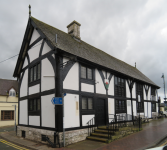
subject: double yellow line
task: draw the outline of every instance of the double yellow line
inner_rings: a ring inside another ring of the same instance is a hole
[[[2,139],[0,139],[0,143],[1,142],[5,144],[15,148],[19,150],[28,150],[28,149],[18,146],[12,143],[6,141]]]

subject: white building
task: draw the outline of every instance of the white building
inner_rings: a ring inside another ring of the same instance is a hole
[[[68,93],[65,97],[65,121],[64,119],[66,133],[70,138],[65,145],[86,139],[87,133],[87,122],[95,116],[95,125],[106,125],[109,121],[109,114],[127,114],[135,116],[140,112],[144,116],[150,118],[152,117],[152,112],[158,112],[158,95],[157,90],[159,87],[135,67],[131,66],[124,62],[115,58],[104,52],[82,41],[80,37],[80,25],[78,22],[74,21],[67,26],[68,30],[68,34],[30,16],[27,26],[20,52],[14,73],[14,77],[17,77],[19,81],[19,120],[17,128],[18,134],[20,136],[24,136],[27,138],[41,141],[41,135],[48,135],[52,142],[54,131],[59,132],[60,138],[60,142],[63,128],[63,116],[62,105],[58,105],[54,106],[51,102],[52,97],[60,97],[63,92]],[[136,103],[140,94],[141,101],[140,106]],[[130,91],[132,86],[132,94]]]

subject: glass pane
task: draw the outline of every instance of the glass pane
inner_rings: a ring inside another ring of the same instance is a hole
[[[36,65],[34,68],[34,82],[36,79]]]
[[[115,77],[115,85],[117,85],[117,77]]]
[[[40,110],[40,99],[38,99],[37,102],[37,110]]]
[[[118,84],[119,86],[121,82],[119,81],[121,81],[119,77],[118,80]]]
[[[9,96],[12,96],[12,91],[10,91],[9,94]]]
[[[31,68],[30,71],[30,82],[34,81],[33,80],[33,68]]]
[[[88,98],[88,109],[93,109],[93,99],[92,98]]]
[[[34,111],[36,111],[36,99],[34,99],[34,106],[33,104],[34,107]]]
[[[81,78],[86,78],[86,67],[81,66]]]
[[[15,91],[13,91],[13,96],[15,96]]]
[[[87,99],[86,98],[82,98],[82,109],[87,109]]]
[[[40,79],[40,64],[38,64],[38,79]]]
[[[118,102],[120,101],[116,100],[116,110],[119,110],[119,107]]]
[[[121,108],[121,101],[119,101],[119,111]]]
[[[122,110],[125,110],[125,105],[123,100],[122,103]]]
[[[87,75],[88,79],[92,79],[92,69],[87,68]]]
[[[29,108],[31,112],[33,109],[33,103],[32,102],[34,101],[30,100],[29,105],[30,105]]]

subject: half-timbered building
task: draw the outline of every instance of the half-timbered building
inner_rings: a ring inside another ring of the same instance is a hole
[[[96,48],[81,40],[80,31],[81,24],[75,21],[71,22],[67,27],[69,31],[66,33],[39,20],[31,16],[28,21],[27,27],[25,33],[18,59],[13,76],[18,78],[19,84],[19,107],[17,132],[18,136],[23,136],[30,139],[41,141],[41,137],[45,135],[49,136],[52,141],[55,130],[61,136],[63,129],[63,110],[62,105],[53,105],[50,100],[54,97],[61,97],[62,93],[66,93],[64,100],[65,119],[64,120],[66,134],[70,140],[67,140],[66,144],[74,143],[85,139],[87,135],[87,122],[95,116],[95,124],[102,125],[106,125],[109,121],[109,114],[128,114],[136,117],[139,113],[146,117],[151,118],[153,112],[158,112],[158,94],[156,90],[160,88],[152,81],[136,68],[112,56],[97,48]],[[139,104],[137,99],[140,98],[141,102]]]

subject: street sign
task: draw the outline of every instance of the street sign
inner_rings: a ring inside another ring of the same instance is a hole
[[[64,96],[66,96],[66,93],[64,93]]]
[[[51,101],[53,103],[51,104],[58,105],[62,105],[62,97],[53,97]]]

